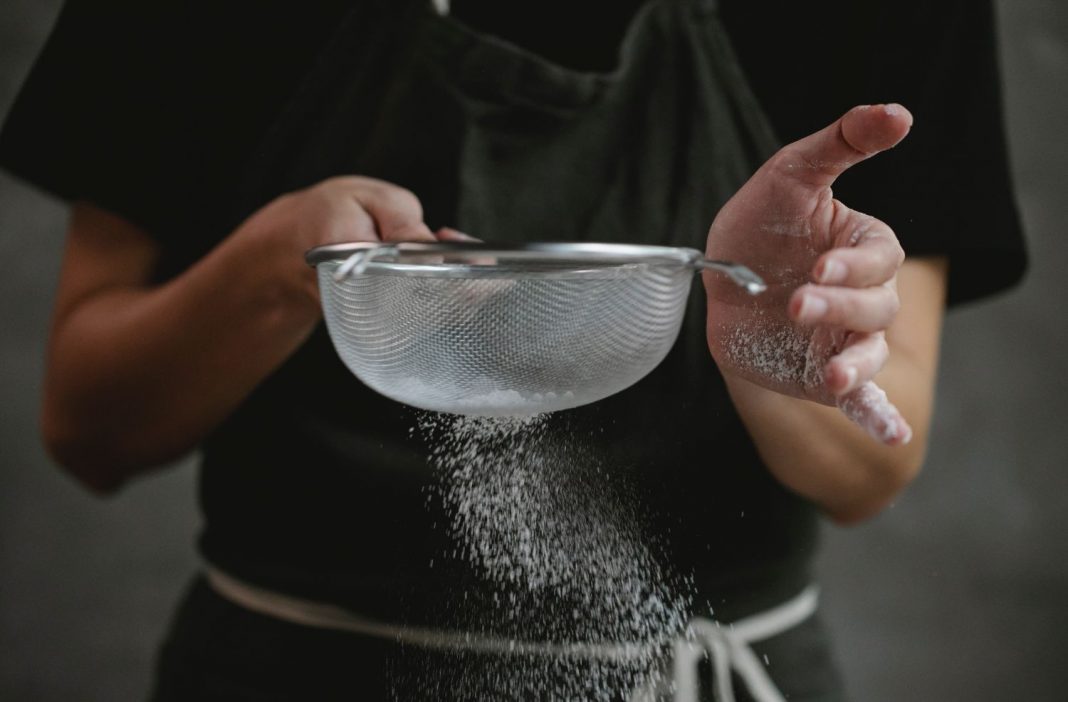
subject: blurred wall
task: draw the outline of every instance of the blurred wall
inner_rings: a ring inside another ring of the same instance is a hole
[[[848,530],[829,529],[821,562],[826,609],[855,698],[868,701],[935,700],[1064,700],[1068,668],[1059,662],[1068,646],[1068,379],[1061,363],[1068,348],[1068,285],[1062,268],[1068,259],[1068,136],[1068,9],[1057,0],[1001,0],[1003,68],[1014,170],[1034,263],[1025,286],[995,301],[953,313],[947,322],[934,444],[925,472],[896,505],[868,525]],[[36,429],[47,322],[61,251],[65,214],[61,206],[0,173],[0,667],[0,700],[129,700],[144,697],[156,645],[186,578],[196,565],[191,539],[196,527],[192,469],[186,464],[135,484],[111,501],[94,500],[52,466],[39,446]],[[0,114],[5,114],[58,9],[58,0],[3,0],[0,21]]]
[[[1062,269],[1068,258],[1068,8],[1061,0],[1000,0],[999,9],[1004,94],[1014,175],[1031,256],[1031,269],[1023,287],[993,301],[951,313],[946,324],[932,449],[922,475],[889,511],[861,529],[830,532],[822,561],[828,612],[858,700],[1068,700],[1068,670],[1062,661],[1068,646],[1068,374],[1063,367],[1068,353],[1067,278]]]

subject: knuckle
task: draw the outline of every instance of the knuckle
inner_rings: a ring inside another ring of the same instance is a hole
[[[772,170],[778,172],[788,172],[793,169],[790,164],[792,160],[790,154],[790,147],[786,146],[781,148],[770,157],[767,162],[767,166]]]
[[[887,287],[885,293],[886,299],[886,307],[888,315],[891,319],[897,315],[900,310],[901,306],[900,298],[896,292],[896,291]]]
[[[901,309],[901,300],[893,290],[889,287],[883,287],[881,306],[883,311],[882,320],[885,326],[889,326]]]
[[[292,208],[299,205],[306,191],[297,190],[284,193],[278,196],[265,207],[281,208],[285,209]]]
[[[893,258],[895,270],[901,266],[904,262],[906,257],[906,254],[904,250],[896,236],[893,236],[892,243]]]
[[[393,186],[389,186],[380,191],[379,196],[384,205],[392,210],[402,213],[405,215],[421,220],[423,216],[423,212],[421,202],[414,192],[404,188]]]
[[[875,343],[876,352],[877,352],[880,358],[885,359],[889,357],[890,353],[889,345],[884,336],[879,335]]]
[[[313,185],[311,189],[317,191],[324,191],[328,192],[343,188],[350,189],[356,185],[354,177],[348,176],[334,176],[323,180]]]
[[[837,304],[839,321],[845,321],[852,320],[864,317],[868,306],[860,295],[847,293],[844,296],[840,297]]]
[[[818,170],[817,164],[812,163],[803,152],[792,145],[788,145],[781,148],[767,161],[767,165],[773,173],[792,178],[804,179],[810,172]]]
[[[330,183],[335,186],[342,187],[347,189],[362,188],[374,188],[383,182],[370,177],[355,175],[338,175],[327,179],[325,182]]]

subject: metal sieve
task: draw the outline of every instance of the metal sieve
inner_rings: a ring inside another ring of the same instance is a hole
[[[340,358],[361,381],[383,395],[417,408],[460,414],[491,416],[529,415],[575,407],[602,399],[634,384],[661,363],[678,336],[694,272],[705,268],[721,271],[754,295],[764,289],[763,281],[745,266],[705,259],[700,251],[686,248],[593,243],[533,243],[515,246],[451,242],[399,243],[358,242],[317,247],[306,254],[307,263],[316,267],[326,326]]]

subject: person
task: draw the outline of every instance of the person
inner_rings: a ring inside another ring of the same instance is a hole
[[[694,246],[750,266],[771,284],[760,298],[741,297],[713,275],[691,300],[681,338],[661,367],[630,390],[550,421],[595,430],[597,450],[646,505],[666,562],[693,581],[695,616],[742,624],[769,611],[795,618],[753,641],[726,640],[740,685],[721,667],[699,694],[761,699],[843,699],[843,691],[809,586],[819,513],[849,525],[878,513],[916,476],[928,441],[943,307],[1006,289],[1023,275],[1025,256],[1008,174],[999,102],[992,7],[988,1],[883,6],[692,0],[634,0],[593,7],[478,2],[362,2],[185,4],[69,0],[7,119],[0,141],[0,161],[7,169],[72,204],[53,322],[42,419],[45,442],[57,461],[91,489],[104,495],[199,446],[203,573],[195,578],[162,649],[154,699],[395,699],[414,666],[456,667],[449,650],[415,654],[419,642],[397,643],[404,631],[462,632],[473,620],[453,606],[458,598],[485,605],[487,585],[463,558],[443,559],[452,546],[424,492],[434,478],[409,411],[357,384],[335,355],[321,324],[317,286],[302,254],[315,245],[353,240],[430,241],[466,232],[490,240],[604,240]],[[494,633],[536,640],[532,622],[516,619]]]

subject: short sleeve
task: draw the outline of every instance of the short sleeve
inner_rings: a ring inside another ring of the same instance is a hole
[[[894,149],[854,168],[835,183],[835,195],[850,207],[883,219],[894,229],[909,256],[946,255],[950,259],[949,304],[966,302],[1006,289],[1021,279],[1028,263],[1009,167],[1002,111],[994,11],[989,0],[954,0],[932,3],[853,3],[837,0],[817,4],[738,0],[723,0],[723,16],[753,88],[784,143],[820,129],[853,105],[897,101],[911,110],[916,120],[909,136]]]
[[[68,0],[13,106],[0,133],[0,165],[15,175],[64,200],[85,199],[138,223],[155,236],[174,228],[173,222],[195,223],[194,213],[217,213],[220,202],[232,192],[248,158],[344,12],[344,3],[206,2],[103,0]]]

